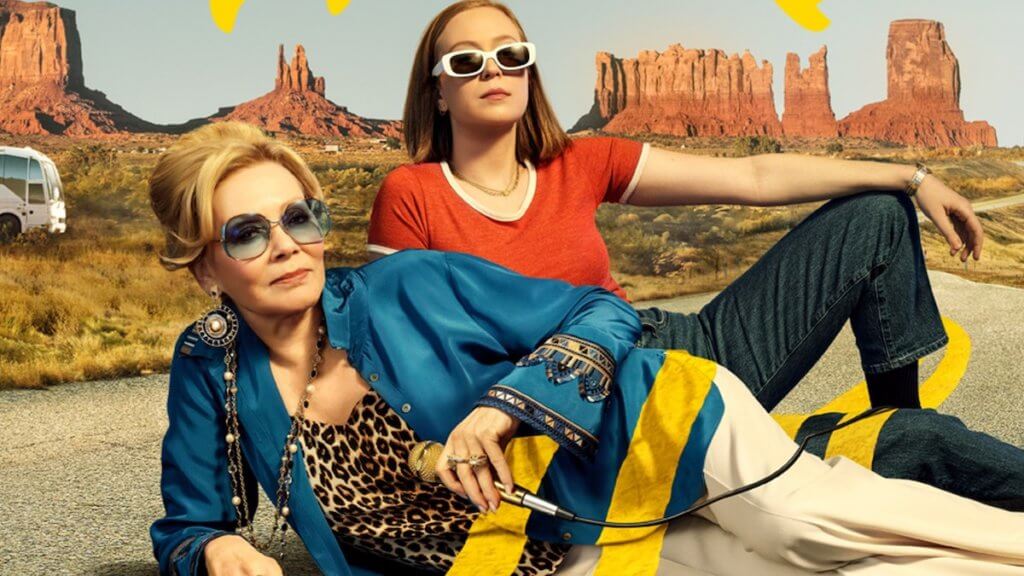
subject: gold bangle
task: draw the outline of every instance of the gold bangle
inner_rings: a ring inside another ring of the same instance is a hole
[[[905,190],[908,196],[914,197],[922,182],[927,175],[932,173],[930,169],[922,164],[918,162],[916,171],[912,177]]]

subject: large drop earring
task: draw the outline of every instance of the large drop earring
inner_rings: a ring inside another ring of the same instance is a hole
[[[195,324],[195,331],[204,342],[213,347],[224,348],[233,343],[237,335],[239,326],[236,313],[224,303],[220,296],[220,291],[215,287],[210,291],[210,295],[214,300],[214,307],[205,313]]]

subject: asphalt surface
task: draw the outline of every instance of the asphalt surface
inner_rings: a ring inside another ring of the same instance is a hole
[[[975,213],[979,213],[1013,206],[1024,203],[1024,194],[1016,194],[1016,195],[990,200],[976,202],[972,203],[972,207]],[[917,210],[918,222],[931,222],[920,210]],[[1023,161],[1020,165],[1024,165]]]
[[[167,423],[165,410],[167,375],[64,385],[45,390],[0,391],[0,574],[29,576],[74,574],[131,576],[157,573],[148,534],[149,524],[163,513],[159,490],[160,442]],[[1024,290],[976,283],[942,272],[929,272],[941,313],[965,329],[971,340],[970,363],[960,383],[942,406],[942,410],[959,416],[971,426],[1024,448],[1024,381],[1019,373],[1024,347]],[[777,411],[782,412],[811,412],[862,379],[852,333],[847,325],[824,357]],[[286,574],[317,574],[316,568],[293,534],[285,561]],[[713,294],[646,303],[684,312],[698,310]],[[945,348],[922,360],[922,379],[927,378],[944,353]],[[268,527],[270,506],[264,495],[257,520],[259,526]]]

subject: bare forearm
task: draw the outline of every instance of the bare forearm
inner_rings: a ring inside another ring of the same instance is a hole
[[[865,161],[842,160],[795,154],[767,154],[750,157],[750,166],[755,184],[754,204],[762,206],[774,206],[810,202],[843,196],[869,190],[904,189],[917,168],[910,165]]]

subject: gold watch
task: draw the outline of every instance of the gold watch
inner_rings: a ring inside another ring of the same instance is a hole
[[[932,173],[930,169],[921,163],[918,163],[916,172],[913,175],[905,190],[908,195],[912,197],[915,195],[920,185],[926,176]]]

